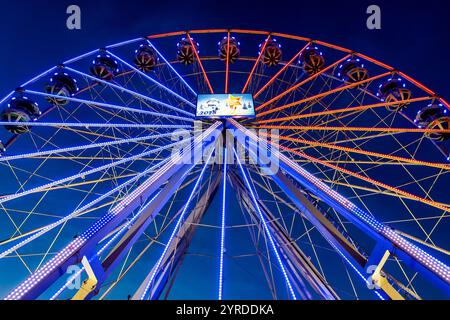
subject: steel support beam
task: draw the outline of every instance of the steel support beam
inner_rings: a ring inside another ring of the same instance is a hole
[[[190,151],[183,154],[176,154],[172,156],[168,162],[135,190],[126,197],[109,212],[81,235],[75,239],[42,267],[31,275],[21,284],[8,295],[4,300],[33,300],[38,298],[57,280],[66,273],[67,268],[73,265],[79,264],[84,257],[93,255],[96,245],[106,236],[111,232],[135,210],[144,204],[149,198],[187,163],[191,163],[193,157],[203,154],[203,150],[209,145],[214,142],[223,127],[222,122],[216,122],[202,134],[198,136],[192,141]]]
[[[271,231],[277,241],[279,247],[282,251],[288,264],[287,265],[291,274],[291,278],[297,283],[302,283],[302,277],[307,281],[317,294],[327,300],[339,300],[339,297],[333,289],[322,276],[317,269],[299,247],[297,244],[295,244],[281,225],[279,221],[276,220],[274,216],[261,200],[259,204],[268,221],[271,221],[270,226]],[[246,188],[240,177],[234,172],[230,172],[230,179],[239,201],[241,201],[250,214],[252,219],[257,225],[259,224],[254,206]]]
[[[123,259],[136,242],[142,235],[178,189],[185,179],[187,174],[194,168],[190,165],[186,165],[173,176],[171,178],[161,192],[156,197],[140,216],[138,220],[132,225],[128,231],[111,251],[101,264],[101,268],[96,275],[97,281],[95,288],[91,288],[91,293],[84,298],[87,300],[98,294],[101,286],[109,277],[113,272],[117,266]]]
[[[297,181],[303,188],[315,195],[376,241],[380,245],[389,250],[392,255],[397,257],[401,260],[413,270],[422,274],[444,292],[445,294],[450,295],[450,268],[445,264],[420,248],[416,246],[387,226],[377,220],[372,216],[359,208],[354,204],[332,189],[322,181],[304,169],[297,163],[278,151],[278,146],[272,142],[268,142],[271,148],[271,155],[272,159],[277,159],[280,169]],[[232,119],[228,121],[228,127],[233,130],[236,137],[241,141],[247,141],[256,146],[263,145],[268,146],[255,133],[248,130],[236,121]],[[267,150],[258,150],[263,154],[267,154]]]
[[[155,285],[149,293],[149,300],[158,300],[166,288],[174,270],[176,270],[188,248],[195,233],[197,226],[203,218],[216,194],[221,181],[221,176],[217,175],[212,184],[208,186],[208,190],[204,194],[190,214],[180,229],[165,256],[159,269],[160,269],[154,280]],[[146,285],[152,275],[155,271],[154,267],[139,288],[132,297],[132,300],[140,300]]]

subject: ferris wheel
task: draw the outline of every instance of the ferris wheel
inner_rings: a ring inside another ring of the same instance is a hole
[[[246,30],[213,29],[152,35],[108,46],[63,62],[25,83],[0,101],[0,294],[5,300],[166,299],[265,299],[300,300],[379,299],[384,300],[449,298],[450,290],[449,245],[450,219],[450,105],[440,96],[406,74],[361,53],[316,40],[286,34]],[[202,111],[210,115],[219,108],[222,95],[234,100],[225,107],[250,112],[251,116],[199,117],[200,96],[206,96]]]

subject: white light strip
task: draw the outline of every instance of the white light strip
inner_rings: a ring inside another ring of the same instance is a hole
[[[187,104],[194,108],[196,107],[193,103],[189,101],[185,98],[175,92],[162,84],[148,75],[141,71],[136,68],[127,62],[116,55],[108,51],[109,54],[133,70],[159,87],[173,95]]]
[[[161,256],[158,261],[150,278],[139,300],[144,300],[153,283],[155,277],[158,272],[163,260],[169,249],[171,244],[177,233],[183,221],[193,199],[203,179],[203,177],[210,162],[214,150],[213,148],[202,170],[192,191],[186,203],[178,221],[169,239]]]
[[[423,266],[427,268],[449,284],[450,282],[450,267],[405,239],[390,228],[377,220],[372,216],[359,208],[353,203],[341,195],[315,176],[300,166],[295,162],[280,152],[272,148],[273,156],[278,158],[285,163],[305,179],[313,186],[328,196],[349,211],[368,226],[391,242],[411,257],[418,261]],[[259,137],[254,133],[248,130],[234,120],[229,121],[243,133],[248,136],[256,142],[260,141]]]
[[[160,194],[160,191],[156,196],[151,199],[143,209],[142,209],[130,220],[106,243],[89,261],[90,263],[96,258],[100,256],[121,236],[127,231],[129,231],[132,226],[141,215],[141,214],[147,210],[147,209],[154,201]],[[66,283],[54,294],[50,300],[56,300],[64,291],[71,284],[78,278],[85,269],[84,265],[77,273],[70,277]]]
[[[284,277],[291,296],[293,300],[297,300],[297,298],[294,291],[285,267],[282,261],[276,245],[274,240],[270,232],[270,230],[262,212],[255,194],[254,195],[253,189],[248,179],[244,169],[241,163],[238,154],[234,148],[234,154],[247,187],[247,188],[251,195],[255,208],[259,215],[260,219],[263,224],[267,237],[278,262]]]
[[[96,234],[122,212],[126,208],[131,209],[130,205],[141,197],[144,192],[156,182],[162,176],[182,160],[186,155],[182,157],[178,154],[171,157],[167,163],[147,180],[137,188],[124,199],[113,209],[79,237],[74,240],[55,256],[37,271],[32,274],[6,297],[5,300],[20,300],[58,268],[83,247],[90,238]],[[216,122],[201,135],[195,139],[190,150],[204,145],[200,143],[209,136],[223,124]]]
[[[168,62],[168,61],[155,46],[155,45],[148,40],[147,41],[149,44],[157,53],[166,64],[178,77],[195,96],[199,95],[196,92],[186,81],[175,69],[172,65],[172,64]]]
[[[226,204],[227,182],[227,162],[228,164],[227,155],[227,148],[224,148],[224,165],[223,184],[222,207],[222,212],[221,235],[220,255],[219,278],[219,290],[218,299],[219,301],[223,300],[223,293],[224,271],[224,260],[225,248],[226,226]]]
[[[124,111],[158,117],[179,120],[184,121],[191,122],[195,121],[191,118],[182,117],[174,115],[171,115],[159,112],[155,112],[134,108],[130,107],[126,107],[112,104],[93,101],[81,99],[59,95],[52,94],[39,92],[30,90],[25,90],[25,93],[32,94],[30,95],[35,95],[57,99],[61,99],[90,106],[95,106]]]
[[[29,243],[59,226],[74,218],[75,218],[90,208],[118,192],[132,183],[138,180],[144,176],[155,170],[169,160],[167,159],[150,168],[147,169],[138,175],[125,182],[119,186],[106,193],[87,204],[61,219],[51,224],[44,227],[40,230],[26,239],[17,244],[5,251],[0,254],[0,259],[2,259],[23,247]]]
[[[86,128],[130,128],[153,129],[189,129],[193,127],[190,125],[168,125],[146,124],[118,124],[96,123],[59,123],[37,122],[4,122],[0,122],[0,126],[17,126],[48,127],[63,127]]]
[[[168,104],[152,98],[125,88],[107,81],[102,80],[71,68],[66,67],[66,69],[72,72],[85,77],[92,80],[93,81],[101,83],[118,90],[124,92],[126,92],[131,95],[154,103],[172,110],[177,112],[182,113],[191,117],[195,117],[195,115],[191,113],[173,106]]]
[[[142,138],[123,139],[115,141],[94,144],[84,145],[73,147],[63,148],[46,151],[31,153],[24,154],[11,156],[4,156],[0,155],[0,162],[12,161],[13,160],[31,158],[45,156],[55,154],[60,154],[90,149],[95,148],[103,148],[109,146],[119,145],[123,144],[134,143],[150,140],[163,138],[172,136],[173,133],[166,133],[168,134],[155,135],[140,137]]]
[[[48,189],[64,183],[68,182],[105,170],[115,167],[122,164],[142,158],[155,153],[181,145],[182,145],[187,143],[191,141],[181,141],[155,149],[127,158],[96,168],[87,171],[68,177],[55,181],[32,189],[7,196],[0,199],[0,204],[9,201],[28,195],[38,192],[44,191]]]

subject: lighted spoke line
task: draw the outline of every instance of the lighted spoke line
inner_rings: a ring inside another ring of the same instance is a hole
[[[156,104],[167,108],[177,112],[185,114],[189,116],[194,117],[194,114],[191,113],[168,104],[152,98],[125,88],[107,81],[102,80],[71,68],[67,67],[66,68],[67,70],[89,79],[93,81],[101,83],[106,85],[107,86],[114,88],[120,91],[125,92],[131,95],[151,102]]]
[[[232,33],[228,32],[227,37],[227,46],[226,63],[225,82],[225,94],[228,94],[229,86],[229,80],[230,62],[230,48],[231,34]]]
[[[265,41],[263,46],[262,47],[259,55],[250,73],[242,91],[242,94],[246,93],[248,88],[249,88],[251,82],[254,74],[262,57],[271,38],[271,35],[269,35]],[[259,95],[254,95],[255,100],[258,96]]]
[[[0,122],[0,126],[10,126],[15,124],[23,126],[44,127],[58,127],[91,128],[131,128],[154,129],[188,129],[192,127],[191,125],[169,125],[147,124],[116,124],[94,123],[56,123],[34,122]]]
[[[196,97],[197,95],[196,91],[186,82],[186,81],[175,69],[172,65],[173,64],[169,63],[167,59],[162,55],[160,51],[159,52],[155,46],[155,45],[148,40],[147,41],[149,44],[157,53],[166,64],[177,76]]]
[[[173,135],[173,133],[168,133],[166,134],[154,135],[137,138],[116,140],[116,141],[85,145],[74,147],[65,148],[57,149],[46,151],[10,156],[0,157],[0,162],[3,162],[20,159],[41,157],[47,155],[67,153],[75,151],[78,151],[95,148],[103,148],[109,146],[119,145],[123,144],[134,143],[143,141],[156,139],[169,137]]]
[[[125,198],[106,215],[78,238],[73,241],[64,249],[41,269],[32,275],[6,297],[5,300],[16,300],[20,299],[35,286],[42,281],[43,278],[52,272],[62,263],[83,247],[86,243],[98,230],[106,225],[126,208],[133,204],[140,196],[141,198],[143,192],[151,186],[170,168],[183,159],[180,155],[175,155],[170,157],[166,164]],[[217,122],[207,129],[201,137],[197,137],[193,142],[191,146],[191,150],[197,148],[206,137],[210,137],[221,124]]]
[[[187,33],[187,37],[192,47],[193,51],[201,70],[205,80],[207,84],[211,94],[214,94],[214,90],[211,85],[210,81],[202,63],[201,59],[199,55],[197,46],[194,43],[189,33]]]
[[[166,171],[181,161],[187,156],[183,157],[178,154],[169,158],[169,161],[148,179],[132,192],[99,221],[90,228],[84,232],[81,236],[74,240],[38,271],[33,274],[29,277],[6,297],[5,300],[17,300],[21,299],[31,290],[37,285],[41,283],[44,278],[53,272],[63,263],[77,252],[97,233],[99,229],[103,228],[108,224],[124,210],[131,205],[136,206],[136,200],[143,195],[141,194],[162,177]],[[207,137],[210,137],[222,124],[217,122],[205,131],[204,135],[195,139],[191,145],[191,150],[199,147],[200,143]]]
[[[286,109],[300,105],[310,101],[320,99],[335,93],[343,92],[343,91],[355,88],[359,85],[375,81],[384,77],[390,75],[390,71],[382,74],[372,77],[362,81],[350,84],[344,84],[344,85],[326,92],[321,93],[314,96],[309,97],[275,108],[258,114],[258,118],[272,114],[276,112],[282,111]]]
[[[407,254],[423,266],[428,269],[441,279],[448,283],[450,282],[450,268],[444,263],[437,259],[418,247],[412,244],[399,235],[394,231],[377,220],[373,217],[362,210],[353,203],[339,194],[339,193],[332,189],[322,181],[301,167],[299,165],[279,151],[275,151],[273,156],[277,156],[280,160],[288,165],[300,175],[314,186],[322,191],[339,204],[350,211],[358,219],[362,221],[376,232],[392,243],[396,245]],[[260,141],[257,136],[243,127],[234,120],[229,121],[240,130],[248,135],[253,141]],[[443,208],[428,200],[413,196],[420,201],[448,212],[448,208]],[[346,172],[347,170],[341,168],[339,171]],[[385,188],[392,188],[386,185]],[[311,159],[313,162],[318,160]]]
[[[222,214],[221,233],[220,256],[219,279],[219,290],[218,299],[219,301],[223,300],[223,289],[224,267],[225,241],[226,233],[226,203],[227,181],[227,173],[228,153],[227,148],[223,148],[225,149],[224,154],[224,164],[223,183],[222,206]]]
[[[279,100],[285,96],[301,87],[305,84],[319,77],[319,76],[336,67],[341,63],[350,57],[352,56],[350,55],[346,55],[345,57],[337,61],[319,72],[311,76],[299,83],[293,86],[292,86],[287,90],[283,92],[276,97],[266,102],[260,106],[256,108],[256,112],[261,110],[267,106]]]
[[[303,119],[307,118],[323,116],[328,115],[332,115],[337,113],[341,113],[361,111],[396,105],[399,102],[392,102],[388,103],[378,103],[351,107],[351,106],[344,108],[321,111],[307,114],[307,113],[298,115],[279,118],[264,120],[260,120],[256,122],[259,124],[264,124],[276,122],[281,122],[286,121]],[[430,100],[433,98],[431,97],[418,97],[420,98],[415,98],[404,101],[410,103],[420,102]]]
[[[196,107],[193,103],[188,100],[172,90],[162,84],[148,75],[141,71],[136,68],[127,62],[116,55],[108,51],[109,54],[136,72],[156,85],[184,102],[194,108]]]
[[[64,223],[82,214],[87,210],[93,206],[106,199],[116,193],[121,191],[124,188],[155,170],[166,163],[169,159],[166,159],[137,175],[110,191],[106,193],[77,210],[63,218],[54,223],[35,231],[36,233],[14,246],[0,254],[0,259],[2,259],[26,245],[41,236],[45,234]]]
[[[112,104],[93,101],[75,98],[52,94],[33,91],[29,90],[25,90],[25,93],[46,97],[49,97],[57,99],[63,99],[69,101],[88,105],[89,106],[96,106],[125,111],[136,113],[144,114],[152,116],[165,118],[191,122],[195,121],[191,118],[187,118],[158,112],[155,112],[128,107],[121,106]]]
[[[284,73],[299,57],[299,56],[313,43],[309,42],[287,63],[283,66],[283,68],[276,73],[254,96],[255,99],[259,97],[270,85]]]
[[[367,278],[365,278],[357,267],[341,252],[327,236],[324,236],[327,241],[336,251],[351,267],[358,275],[363,281],[363,282],[368,284],[368,282]],[[381,300],[385,300],[381,294],[377,291],[373,291]],[[315,247],[311,241],[311,239],[310,238],[310,243],[312,247],[314,252],[316,252]],[[346,232],[346,228],[343,224],[340,218],[339,221]],[[307,230],[306,234],[310,237],[309,233],[311,232]],[[294,241],[296,241],[300,240],[305,234],[299,238]],[[316,255],[316,257],[320,266],[320,261]],[[255,157],[254,152],[252,152],[253,157]],[[303,220],[303,216],[301,215],[302,216],[302,220]],[[350,241],[353,243],[353,240]],[[311,229],[312,230],[315,228]],[[351,282],[351,277],[350,280]]]
[[[190,140],[178,142],[155,149],[127,158],[123,159],[119,161],[86,171],[69,177],[64,178],[60,180],[49,183],[45,185],[15,194],[7,196],[1,199],[0,200],[0,204],[9,201],[28,195],[39,192],[44,191],[49,188],[83,177],[105,170],[115,167],[119,165],[145,157],[151,154],[157,153],[163,150],[165,150],[191,142],[191,138]]]
[[[160,192],[156,194],[156,196],[151,199],[147,205],[142,209],[119,230],[93,257],[88,260],[91,262],[95,259],[103,254],[115,241],[127,231],[129,231],[132,226],[146,209],[153,203],[158,196],[159,196]],[[68,280],[51,298],[52,301],[57,299],[68,287],[71,284],[85,271],[84,265],[80,270],[71,277]]]
[[[391,155],[368,151],[361,149],[356,149],[348,147],[344,147],[331,144],[327,143],[323,143],[300,139],[284,137],[284,136],[277,137],[281,140],[303,144],[313,147],[322,147],[334,150],[342,151],[348,153],[354,153],[363,155],[376,157],[380,158],[393,160],[395,161],[424,166],[446,170],[450,170],[450,165],[446,164],[429,162],[401,157]],[[261,133],[261,135],[269,138],[273,137],[269,134]]]
[[[159,244],[158,240],[165,231],[173,224],[176,219],[176,215],[168,222],[164,224],[163,222],[161,229],[159,231],[158,235],[156,236],[152,239],[150,239],[150,243],[144,248],[134,260],[119,276],[116,281],[114,281],[98,300],[104,300],[106,296],[110,295],[109,294],[132,269],[136,264],[151,247],[155,244]],[[167,215],[169,212],[168,210]]]
[[[182,223],[199,186],[203,179],[203,177],[209,165],[214,150],[213,148],[200,174],[191,194],[186,203],[178,221],[170,237],[162,254],[154,268],[154,270],[139,300],[144,300],[147,295],[148,291],[149,291],[158,272],[163,260],[167,253],[171,244],[175,237],[178,230],[181,226]]]
[[[259,215],[260,219],[263,224],[267,237],[271,245],[273,251],[278,261],[279,265],[281,269],[292,298],[297,301],[297,298],[294,291],[285,267],[282,261],[276,245],[274,240],[270,232],[270,230],[266,220],[265,219],[260,207],[258,201],[251,185],[244,170],[241,162],[237,153],[235,149],[234,150],[235,158],[237,159],[237,163],[239,166],[241,172],[246,184],[248,190],[251,196],[255,207]]]
[[[361,175],[352,171],[331,164],[326,161],[320,160],[316,158],[310,156],[298,151],[283,146],[279,146],[279,148],[286,151],[297,155],[306,159],[308,159],[316,164],[321,164],[327,167],[349,175],[364,181],[369,182],[379,187],[392,191],[396,193],[404,196],[416,201],[424,203],[447,212],[450,211],[449,204],[442,205],[434,201],[422,198],[409,193],[386,184],[372,179]]]

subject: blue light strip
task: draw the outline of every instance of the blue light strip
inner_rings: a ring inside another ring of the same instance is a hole
[[[153,129],[191,129],[193,125],[168,125],[146,124],[130,124],[122,123],[124,124],[93,123],[58,123],[36,122],[26,122],[14,123],[6,121],[0,122],[0,126],[11,126],[18,125],[22,126],[41,127],[64,127],[87,128],[130,128]]]
[[[133,91],[107,81],[91,76],[83,72],[81,72],[72,68],[66,67],[66,70],[87,78],[95,82],[101,83],[105,85],[120,91],[125,92],[131,95],[151,102],[156,104],[167,108],[177,112],[185,114],[192,117],[196,117],[194,114],[184,110],[178,108],[168,104],[147,96]]]
[[[68,153],[76,151],[83,151],[88,149],[99,148],[103,148],[108,146],[112,146],[131,143],[137,143],[149,140],[171,137],[174,133],[166,133],[168,134],[153,135],[141,137],[140,138],[124,139],[109,142],[97,143],[87,145],[83,145],[72,147],[55,149],[46,151],[30,153],[8,156],[4,156],[0,155],[0,162],[12,161],[12,160],[32,158],[36,157],[40,157],[55,154],[61,154]]]
[[[10,99],[15,93],[15,91],[13,91],[11,92],[0,101],[0,105],[4,103],[6,101]]]
[[[277,158],[283,163],[294,171],[306,181],[301,183],[311,190],[314,194],[318,194],[318,190],[339,206],[352,215],[371,230],[380,235],[404,252],[414,260],[429,270],[441,279],[445,281],[447,285],[450,283],[450,267],[444,263],[402,237],[389,227],[385,225],[366,212],[359,208],[352,202],[331,188],[324,182],[300,166],[294,161],[279,151],[272,148],[272,156]],[[259,143],[260,139],[256,134],[248,130],[234,120],[229,120],[233,125],[244,134],[248,136],[252,140]]]
[[[222,212],[221,235],[220,255],[219,278],[219,290],[218,299],[219,301],[223,300],[223,296],[224,262],[225,247],[226,229],[226,204],[227,182],[227,153],[228,151],[226,147],[224,149],[224,165],[223,184],[222,207]]]
[[[161,166],[168,162],[169,158],[149,168],[115,188],[111,190],[68,215],[61,219],[51,224],[44,227],[17,244],[5,251],[0,254],[0,260],[7,256],[18,250],[39,237],[47,233],[57,227],[67,222],[81,214],[93,206],[106,199],[146,175],[157,169]]]
[[[48,70],[35,77],[27,82],[21,85],[21,87],[24,87],[28,85],[33,83],[43,77],[52,72],[57,68],[55,67],[53,67]]]
[[[105,48],[107,49],[115,48],[119,47],[135,43],[143,40],[141,39],[143,38],[136,38],[131,40],[125,41],[115,44],[110,45]]]
[[[202,180],[210,161],[213,154],[212,150],[201,172],[184,208],[176,225],[170,237],[162,254],[154,268],[154,270],[139,300],[144,300],[148,293],[159,270],[163,260],[169,249],[183,221],[193,199]]]
[[[72,258],[76,254],[80,253],[92,239],[87,239],[82,237],[78,237],[67,245],[64,249],[60,251],[49,261],[38,270],[32,274],[16,288],[7,295],[4,300],[22,300],[34,290],[34,294],[42,294],[45,284],[48,279],[49,275],[55,274],[56,270],[68,263],[68,259]],[[99,221],[94,225],[98,232],[91,228],[90,230],[97,234],[114,218],[136,209],[140,204],[143,194],[152,190],[152,186],[160,182],[166,173],[175,169],[188,155],[183,156],[176,154],[169,158],[169,161],[149,178],[117,204],[114,208]],[[217,122],[205,131],[203,135],[195,139],[191,146],[191,150],[197,148],[220,127],[223,123]],[[91,235],[84,233],[85,237]]]
[[[89,261],[90,264],[96,258],[100,256],[121,236],[127,231],[129,231],[132,226],[141,215],[141,214],[147,210],[147,209],[155,200],[160,194],[162,192],[158,192],[146,205],[113,236]],[[54,294],[50,300],[56,300],[63,291],[77,278],[78,278],[85,269],[83,266],[78,272],[68,279],[68,281]]]
[[[324,237],[327,241],[336,251],[350,266],[357,274],[363,281],[364,283],[368,284],[368,279],[364,277],[362,273],[360,271],[346,256],[333,242],[333,241],[326,236],[324,234]],[[373,292],[382,300],[386,300],[384,298],[378,291],[374,290]],[[249,150],[250,153],[256,160],[256,156],[254,152]],[[257,145],[252,141],[249,143],[257,148]]]
[[[177,93],[162,84],[158,81],[141,71],[136,68],[127,62],[116,55],[108,51],[108,53],[119,61],[133,70],[159,87],[168,92],[176,97],[189,105],[194,108],[196,108],[196,106],[191,102]]]
[[[245,181],[247,188],[250,193],[255,207],[263,224],[267,237],[268,238],[273,251],[276,257],[283,274],[290,293],[293,300],[297,300],[297,298],[294,291],[285,267],[281,259],[281,257],[278,251],[274,240],[266,220],[265,219],[258,202],[256,196],[250,183],[245,172],[238,155],[234,148],[234,153],[241,172]]]
[[[169,67],[179,78],[194,95],[196,96],[198,95],[196,92],[186,81],[175,69],[161,53],[157,49],[151,42],[147,40],[147,41],[149,44],[157,53],[161,58]]]
[[[103,107],[107,108],[112,109],[137,113],[163,118],[172,119],[190,122],[195,121],[191,118],[189,118],[172,115],[167,114],[159,112],[155,112],[134,108],[130,107],[126,107],[112,104],[93,101],[81,99],[59,95],[52,94],[39,92],[30,90],[25,90],[25,93],[29,93],[28,94],[65,100],[77,103],[85,104],[85,105],[97,107]]]
[[[67,65],[75,62],[90,56],[93,55],[97,54],[99,51],[99,49],[96,49],[91,51],[74,58],[71,59],[64,62],[63,65]]]
[[[178,142],[158,148],[130,157],[102,166],[89,170],[80,173],[69,177],[63,178],[59,180],[24,191],[14,194],[6,196],[0,199],[0,204],[9,201],[28,195],[46,190],[52,187],[84,177],[102,171],[115,167],[122,164],[140,159],[149,155],[181,145],[191,142],[191,140],[187,140]]]

